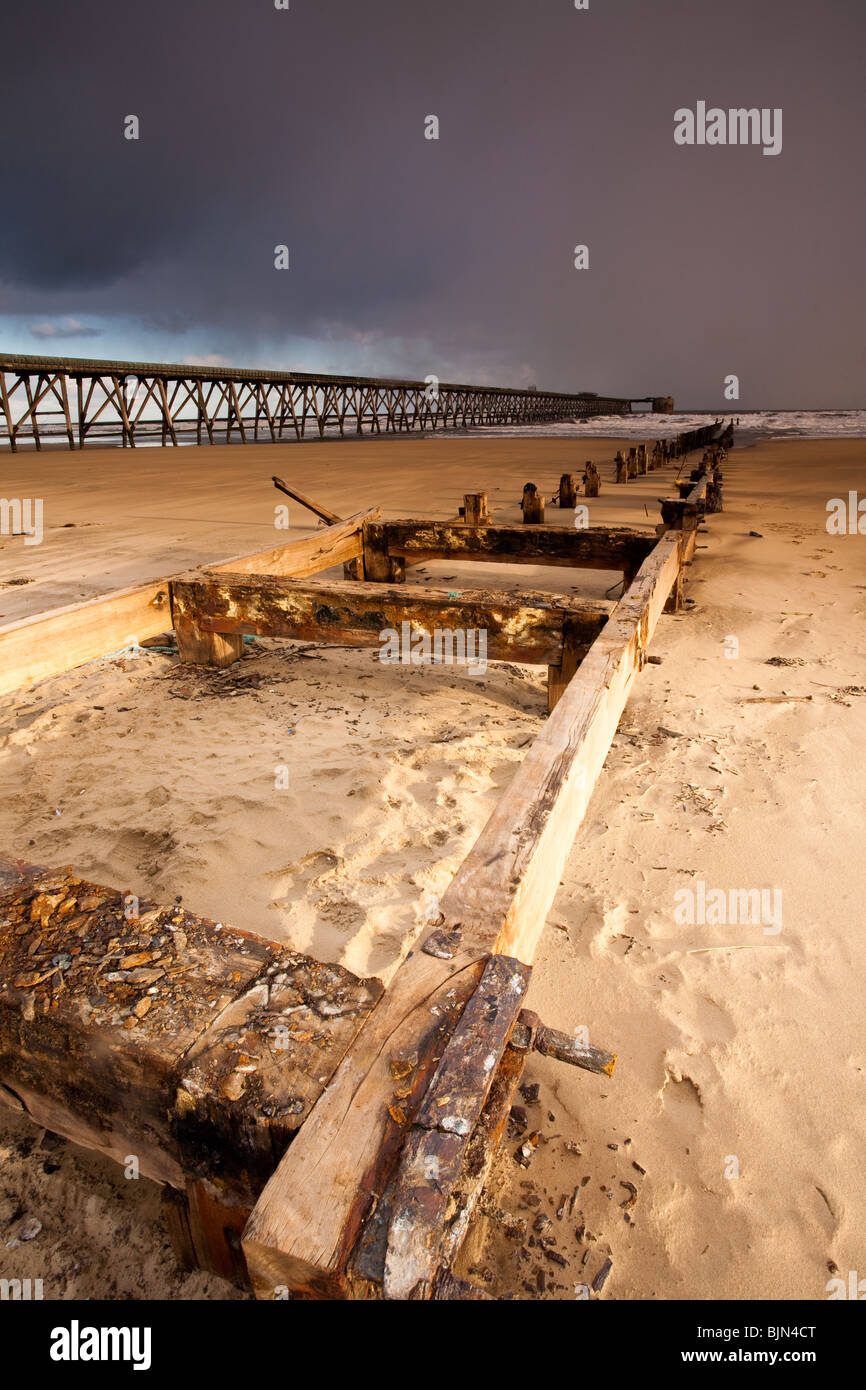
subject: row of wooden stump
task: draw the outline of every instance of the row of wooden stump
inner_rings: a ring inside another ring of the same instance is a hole
[[[702,463],[719,464],[733,441],[733,427],[729,425],[718,441],[714,441],[721,422],[716,421],[711,425],[684,432],[670,439],[656,439],[650,455],[647,443],[630,446],[627,457],[618,449],[614,459],[616,484],[626,484],[631,478],[645,475],[672,461],[685,460],[694,449],[704,447],[706,451]],[[531,482],[525,485],[521,502],[524,524],[539,524],[544,522],[545,498]],[[578,505],[579,489],[574,473],[566,473],[561,476],[559,488],[550,501],[566,509],[573,509]],[[467,522],[482,524],[489,518],[486,494],[469,494],[465,499],[464,515]],[[601,484],[598,468],[592,461],[587,461],[581,479],[585,497],[599,497]]]

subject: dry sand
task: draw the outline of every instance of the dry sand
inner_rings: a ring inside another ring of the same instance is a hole
[[[866,537],[827,535],[825,501],[864,484],[863,441],[806,441],[733,452],[727,470],[726,513],[709,519],[688,587],[695,608],[662,620],[652,646],[664,664],[646,668],[633,693],[566,870],[536,961],[529,1004],[553,1027],[589,1027],[591,1039],[620,1054],[612,1082],[533,1057],[525,1080],[541,1084],[540,1102],[526,1105],[528,1126],[543,1136],[527,1170],[515,1163],[516,1134],[503,1147],[489,1201],[527,1220],[533,1243],[509,1240],[495,1217],[480,1221],[462,1262],[495,1293],[570,1299],[612,1257],[604,1298],[824,1297],[829,1266],[866,1270],[859,1219],[866,1197],[862,1146],[866,1036],[858,998],[866,960],[861,769],[866,741],[864,683]],[[372,654],[266,643],[227,673],[180,670],[169,655],[103,660],[0,702],[0,847],[46,865],[69,863],[88,875],[286,940],[315,955],[387,977],[476,835],[545,713],[541,668],[492,666],[483,680],[444,670],[381,667]],[[612,488],[610,461],[619,441],[425,439],[421,441],[20,456],[8,462],[7,494],[45,497],[46,539],[40,548],[2,539],[0,581],[25,576],[34,582],[0,589],[6,620],[122,585],[273,544],[274,471],[344,515],[378,502],[388,515],[453,515],[463,492],[487,489],[496,519],[517,520],[521,485],[531,478],[549,497],[561,472],[602,460],[603,496],[589,503],[592,523],[653,524],[671,472]],[[61,1141],[49,1151],[25,1120],[0,1118],[0,1234],[24,1210],[44,1222],[36,1241],[0,1256],[0,1277],[44,1277],[46,1297],[226,1297],[227,1286],[200,1275],[178,1278],[158,1220],[156,1189]],[[709,888],[781,890],[783,927],[677,925],[675,892],[702,882]],[[435,564],[412,578],[604,594],[615,575]],[[814,697],[800,704],[743,703],[746,698],[783,692]],[[312,532],[307,515],[293,507],[290,538]],[[275,767],[289,767],[289,788],[275,790]]]

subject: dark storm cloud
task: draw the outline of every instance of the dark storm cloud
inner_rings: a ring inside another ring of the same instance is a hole
[[[3,18],[7,65],[2,92],[4,217],[0,220],[0,309],[53,321],[104,316],[130,319],[171,338],[190,332],[236,362],[256,360],[293,337],[382,343],[379,369],[515,380],[527,374],[552,388],[675,392],[684,405],[722,406],[722,379],[736,372],[743,382],[742,406],[859,404],[863,401],[862,150],[866,102],[861,72],[866,6],[801,0],[592,0],[584,13],[567,0],[447,0],[430,6],[398,0],[293,0],[287,13],[265,0],[161,0],[120,6],[92,0],[72,6],[50,1]],[[769,159],[757,148],[684,148],[674,145],[674,111],[697,103],[784,109],[783,152]],[[434,112],[442,122],[439,142],[423,140],[423,118]],[[133,113],[141,120],[141,140],[123,140],[123,119]],[[289,245],[292,270],[274,271],[273,247]],[[576,243],[590,246],[590,270],[572,269]]]

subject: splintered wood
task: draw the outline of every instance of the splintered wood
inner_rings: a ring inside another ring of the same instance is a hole
[[[162,907],[61,871],[48,870],[0,859],[0,1093],[43,1125],[123,1162],[132,1153],[145,1175],[182,1189],[189,1175],[213,1178],[250,1206],[311,1109],[383,988],[378,980],[361,980],[339,966],[327,966],[250,933],[208,921],[179,907]]]

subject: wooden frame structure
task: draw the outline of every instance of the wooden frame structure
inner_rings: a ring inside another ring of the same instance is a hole
[[[236,659],[243,632],[253,630],[358,643],[386,617],[474,616],[495,624],[499,655],[561,656],[555,707],[442,898],[440,920],[413,946],[388,987],[182,910],[143,903],[70,874],[0,860],[0,1097],[44,1125],[112,1156],[139,1155],[142,1170],[166,1185],[166,1210],[178,1258],[235,1279],[249,1279],[258,1297],[419,1299],[485,1296],[453,1279],[452,1267],[492,1161],[526,1057],[533,1048],[596,1073],[611,1074],[615,1057],[547,1029],[523,1007],[537,942],[623,710],[663,610],[678,607],[708,489],[721,487],[720,469],[700,466],[685,499],[665,499],[657,538],[627,531],[553,534],[546,528],[490,528],[434,522],[381,522],[375,511],[333,525],[313,539],[167,581],[182,660],[219,664]],[[399,582],[402,562],[436,553],[513,558],[519,563],[593,564],[621,570],[631,579],[606,620],[592,605],[472,592],[455,598]],[[62,648],[68,665],[92,648],[92,604],[83,629]],[[353,568],[343,585],[308,577],[340,562]],[[121,600],[109,595],[105,609],[113,643]]]
[[[631,400],[584,393],[564,393],[417,381],[145,363],[43,358],[0,353],[0,439],[14,451],[26,440],[39,450],[51,439],[65,438],[69,448],[82,448],[100,438],[117,438],[124,448],[158,434],[161,444],[177,445],[193,435],[197,444],[227,442],[235,435],[242,443],[315,437],[398,433],[486,425],[516,425],[630,412]]]

